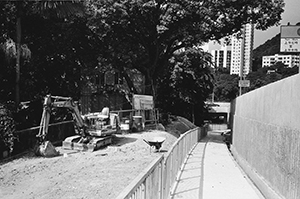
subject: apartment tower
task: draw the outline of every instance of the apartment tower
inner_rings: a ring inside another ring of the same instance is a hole
[[[231,63],[230,74],[236,74],[240,76],[241,77],[245,77],[252,69],[252,55],[254,35],[254,28],[253,24],[246,24],[243,29],[242,28],[241,34],[235,34],[232,36],[231,43]]]

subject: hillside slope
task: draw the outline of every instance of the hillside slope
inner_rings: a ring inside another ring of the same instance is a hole
[[[253,51],[253,71],[255,71],[262,66],[262,57],[265,56],[272,55],[280,53],[280,33],[268,40],[263,44],[259,46],[255,49]]]

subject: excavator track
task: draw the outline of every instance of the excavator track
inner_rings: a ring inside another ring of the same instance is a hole
[[[65,149],[81,151],[94,151],[99,149],[103,147],[112,143],[112,136],[99,137],[95,137],[87,143],[80,143],[81,137],[82,136],[76,135],[68,137],[63,141],[62,146],[62,148]]]

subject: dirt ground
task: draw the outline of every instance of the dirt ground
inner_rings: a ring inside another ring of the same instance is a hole
[[[44,199],[50,199],[87,198],[110,199],[114,198],[157,157],[168,150],[176,140],[178,136],[174,133],[156,130],[150,130],[145,132],[122,135],[116,135],[113,140],[113,144],[99,150],[92,152],[79,152],[64,150],[59,147],[56,148],[61,152],[60,156],[49,158],[37,157],[30,153],[20,158],[4,163],[0,163],[0,198],[7,199],[24,198],[29,199],[33,198]],[[160,152],[153,152],[156,150],[150,148],[143,139],[151,138],[151,137],[161,136],[167,138],[163,144]]]

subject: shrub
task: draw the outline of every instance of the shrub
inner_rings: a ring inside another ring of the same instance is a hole
[[[11,112],[5,105],[0,103],[0,141],[1,145],[5,150],[5,148],[10,150],[10,152],[12,152],[14,143],[15,135],[14,137],[15,129],[15,123]],[[3,146],[4,144],[4,147]]]

